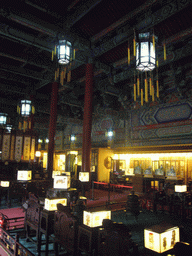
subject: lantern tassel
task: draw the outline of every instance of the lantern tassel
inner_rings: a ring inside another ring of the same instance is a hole
[[[31,128],[31,123],[30,119],[28,124],[29,128],[30,130]]]
[[[128,65],[130,65],[130,47],[128,45]]]
[[[152,37],[153,45],[154,51],[155,49],[155,36],[154,33]]]
[[[74,60],[75,60],[75,56],[76,50],[74,48],[73,55]]]
[[[145,78],[145,102],[148,102],[148,85],[147,78]]]
[[[60,76],[60,84],[63,85],[63,71],[62,69]]]
[[[164,48],[164,60],[168,59],[167,58],[166,53],[166,46],[165,41],[163,46]]]
[[[136,56],[136,41],[134,37],[133,42],[133,55]]]
[[[23,123],[19,122],[19,125],[18,129],[21,130],[22,128],[22,124]]]
[[[143,107],[143,89],[141,89],[141,104]]]
[[[138,76],[137,81],[137,88],[138,96],[140,96],[140,81]]]
[[[149,82],[150,90],[149,88],[150,92],[150,95],[152,95],[152,78],[150,76]]]
[[[152,100],[154,103],[154,86],[152,86]]]
[[[159,97],[159,83],[157,78],[156,84],[156,88],[157,92],[156,93],[158,99]]]
[[[134,101],[136,101],[136,84],[134,84]]]
[[[64,71],[64,79],[66,79],[66,75],[67,69],[65,66]]]

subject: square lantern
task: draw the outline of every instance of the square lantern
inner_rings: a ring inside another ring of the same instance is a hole
[[[177,192],[182,193],[187,191],[187,185],[175,185],[175,192]]]
[[[153,35],[149,32],[145,33],[139,33],[138,36],[136,46],[136,69],[143,72],[147,71],[151,71],[155,68],[156,64],[156,54],[155,49],[153,43]]]
[[[95,227],[102,226],[103,219],[111,219],[111,211],[109,210],[104,210],[106,211],[101,211],[93,212],[83,211],[83,224],[90,227]]]
[[[65,206],[67,206],[67,200],[66,198],[54,199],[45,198],[45,200],[44,209],[49,211],[53,211],[57,210],[57,204],[59,204],[59,203]]]
[[[57,47],[57,51],[58,63],[62,65],[66,65],[70,62],[72,54],[72,45],[69,41],[65,40],[59,40],[59,43]]]
[[[53,187],[59,189],[66,189],[70,188],[70,176],[64,175],[57,175],[55,176],[54,177],[54,183]]]
[[[89,172],[79,172],[79,180],[82,182],[89,182]]]
[[[10,182],[8,181],[1,181],[1,187],[9,187]]]
[[[32,179],[32,171],[30,170],[18,170],[17,173],[17,180],[23,181],[27,181]]]
[[[144,242],[145,248],[149,249],[158,253],[162,253],[169,250],[173,248],[175,244],[176,243],[180,241],[180,238],[179,227],[174,227],[170,225],[166,224],[167,225],[155,225],[150,228],[146,228],[144,231]]]

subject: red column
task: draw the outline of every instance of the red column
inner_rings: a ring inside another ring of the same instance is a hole
[[[92,118],[92,106],[93,86],[93,65],[92,63],[88,63],[86,66],[86,79],[85,90],[84,105],[84,109],[83,128],[83,138],[82,157],[82,171],[85,172],[90,172],[90,162],[91,142],[91,138]]]
[[[56,127],[57,115],[57,102],[58,86],[58,82],[53,82],[52,87],[51,103],[50,112],[49,132],[49,136],[48,153],[48,179],[50,179],[52,178],[53,164],[54,145],[55,144],[54,141]]]

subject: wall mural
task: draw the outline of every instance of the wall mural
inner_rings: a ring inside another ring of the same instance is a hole
[[[144,108],[144,110],[140,109],[140,112],[136,111],[131,115],[131,124],[132,128],[131,137],[133,140],[138,139],[142,140],[152,138],[161,138],[162,140],[161,144],[164,144],[163,138],[167,138],[177,136],[186,136],[192,134],[192,102],[184,102],[176,102],[169,104],[163,104],[158,106],[152,107],[149,109]]]

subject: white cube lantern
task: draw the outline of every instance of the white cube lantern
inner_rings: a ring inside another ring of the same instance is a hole
[[[10,182],[8,181],[1,181],[1,187],[9,187]]]
[[[102,211],[92,212],[84,211],[83,214],[83,224],[90,227],[95,227],[102,226],[103,219],[111,219],[111,211],[107,210],[106,211]]]
[[[17,175],[17,180],[23,181],[27,181],[32,179],[32,171],[30,170],[18,170]]]
[[[70,176],[65,175],[61,175],[57,176],[57,174],[54,178],[54,186],[52,187],[59,189],[66,189],[70,188]]]
[[[89,182],[89,172],[79,172],[79,180],[82,182]]]
[[[173,248],[175,244],[176,243],[180,241],[179,227],[173,227],[169,225],[155,225],[150,228],[146,228],[144,231],[144,242],[145,248],[149,249],[158,253],[162,253],[169,250]]]
[[[182,193],[187,191],[187,185],[175,185],[175,192],[177,192]]]
[[[67,200],[66,198],[56,199],[51,199],[45,198],[45,202],[44,209],[49,211],[53,211],[57,210],[57,204],[59,204],[59,203],[65,206],[67,206]]]

